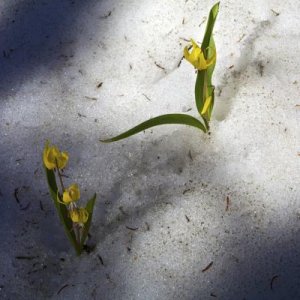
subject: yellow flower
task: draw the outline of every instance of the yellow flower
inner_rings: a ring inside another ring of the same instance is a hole
[[[216,59],[216,53],[215,49],[214,52],[211,58],[209,59],[205,59],[204,54],[202,50],[196,43],[192,38],[191,40],[192,46],[192,50],[190,53],[187,45],[184,49],[184,55],[185,59],[191,63],[196,69],[200,70],[204,70],[206,69],[214,63]]]
[[[88,211],[85,208],[81,207],[82,208],[77,208],[70,210],[70,217],[74,223],[79,223],[83,224],[87,222],[89,215]]]
[[[206,98],[203,108],[201,112],[201,115],[204,115],[207,111],[211,103],[212,97],[213,96],[210,96]]]
[[[63,201],[65,204],[69,204],[70,202],[77,201],[80,197],[80,192],[79,188],[77,184],[74,184],[70,185],[63,193]]]
[[[47,169],[52,170],[56,168],[57,166],[59,169],[63,169],[66,165],[68,161],[69,157],[67,152],[60,152],[57,146],[51,146],[47,140],[43,153],[43,161]]]

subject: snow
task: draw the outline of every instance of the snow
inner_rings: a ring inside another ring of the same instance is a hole
[[[300,254],[299,155],[299,113],[300,72],[299,49],[300,4],[296,1],[256,0],[245,2],[230,0],[221,1],[215,32],[218,59],[214,77],[217,98],[209,136],[194,128],[179,126],[158,127],[117,143],[101,144],[98,139],[113,136],[149,118],[165,113],[187,112],[197,117],[193,95],[195,74],[191,65],[185,61],[178,67],[186,41],[190,36],[201,42],[204,29],[204,21],[214,1],[177,1],[115,0],[107,1],[45,0],[41,1],[1,0],[0,41],[2,53],[0,60],[0,136],[1,140],[0,163],[0,207],[2,244],[0,250],[0,299],[215,299],[268,299],[300,299],[299,258]],[[49,195],[41,162],[41,154],[46,138],[70,153],[70,162],[66,171],[68,183],[77,182],[81,188],[83,202],[94,194],[98,195],[89,244],[95,249],[77,258],[64,233]],[[202,272],[212,262],[211,268]]]

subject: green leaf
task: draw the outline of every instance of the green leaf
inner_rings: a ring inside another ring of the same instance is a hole
[[[214,71],[216,63],[216,59],[214,63],[209,68],[208,66],[207,73],[207,85],[210,86],[212,85],[212,75]],[[216,53],[216,48],[213,36],[211,36],[208,52],[208,59],[210,59],[212,57],[213,53]]]
[[[206,70],[203,70],[199,71],[198,69],[197,76],[195,86],[195,100],[197,109],[200,115],[201,115],[201,111],[202,111],[205,99],[204,98],[204,85],[206,74]]]
[[[83,246],[88,234],[90,227],[92,219],[94,207],[96,199],[96,192],[93,197],[89,200],[85,208],[86,208],[87,212],[88,210],[89,215],[88,219],[84,226],[83,231],[82,237],[81,238],[80,251],[82,251]]]
[[[99,141],[107,143],[117,141],[128,137],[155,126],[169,124],[179,124],[191,126],[195,127],[205,132],[206,132],[205,126],[197,119],[189,115],[183,114],[165,114],[167,115],[162,115],[151,119],[144,122],[121,134],[112,138]]]
[[[62,204],[57,201],[57,196],[58,190],[55,175],[53,170],[49,170],[45,167],[47,181],[48,183],[49,190],[58,214],[61,222],[63,224],[65,232],[67,236],[75,250],[78,256],[79,254],[80,256],[81,250],[76,240],[76,238],[73,229],[72,222],[68,215],[68,211],[65,205]]]
[[[212,37],[214,25],[218,14],[219,8],[219,2],[212,7],[210,11],[204,36],[201,46],[202,51],[203,51],[206,55],[206,49],[209,47],[211,38]],[[205,55],[205,59],[206,58],[208,57]]]

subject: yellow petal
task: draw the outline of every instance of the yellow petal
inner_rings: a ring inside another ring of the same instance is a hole
[[[80,192],[79,188],[77,184],[72,184],[71,186],[66,189],[63,193],[63,202],[67,204],[71,203],[69,202],[77,201],[80,197]]]
[[[207,111],[207,110],[209,107],[211,103],[212,97],[210,96],[206,98],[202,111],[201,110],[201,115],[204,115]]]
[[[66,165],[68,161],[69,157],[67,152],[60,152],[58,148],[55,146],[50,146],[50,144],[47,140],[45,147],[43,151],[43,162],[47,169],[52,170],[58,167],[59,169],[63,169]]]
[[[203,70],[207,69],[207,64],[205,59],[204,56],[203,52],[201,51],[202,52],[198,55],[197,66],[196,68],[199,70]]]
[[[196,42],[195,43],[194,39],[191,39],[191,42],[194,49],[199,48],[200,48]]]
[[[184,55],[185,59],[191,63],[193,66],[194,64],[194,60],[195,62],[193,51],[190,53],[188,49],[188,47],[185,47],[184,51]]]
[[[47,164],[48,164],[47,158],[48,154],[48,147],[49,149],[48,144],[48,142],[47,142],[44,148],[43,153],[43,159],[44,165],[48,168]]]
[[[88,211],[85,208],[81,207],[82,208],[77,208],[70,211],[70,217],[74,223],[79,223],[83,224],[87,222],[89,215]]]
[[[188,48],[188,47],[187,45],[184,49],[184,58],[188,60],[188,59],[190,55]]]
[[[200,48],[195,48],[192,50],[191,57],[193,61],[193,64],[196,68],[198,63],[199,57],[201,57],[201,53],[202,53]]]
[[[44,149],[43,154],[43,159],[44,165],[45,165],[47,169],[52,170],[56,167],[55,157],[56,155],[56,151],[55,147],[49,145],[49,144],[48,140],[47,142]]]
[[[204,70],[206,69],[215,62],[216,58],[216,52],[214,48],[214,52],[213,55],[210,59],[206,60],[204,56],[204,54],[202,50],[193,39],[191,39],[192,49],[190,53],[187,45],[184,49],[184,55],[185,59],[191,63],[196,69],[200,70]]]
[[[81,221],[81,223],[86,223],[88,220],[89,215],[88,211],[84,208],[80,208],[79,210]]]
[[[66,152],[60,152],[57,154],[56,161],[57,159],[57,164],[59,169],[63,169],[66,165],[68,161],[69,157],[68,153]]]
[[[69,213],[71,220],[75,223],[77,223],[79,219],[79,216],[78,209],[74,209],[69,212]]]

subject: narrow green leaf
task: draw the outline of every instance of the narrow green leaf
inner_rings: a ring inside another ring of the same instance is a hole
[[[83,230],[82,239],[81,237],[80,251],[82,251],[83,246],[88,234],[90,227],[92,219],[94,207],[96,199],[96,192],[93,197],[89,200],[85,208],[86,208],[87,212],[88,210],[89,215],[88,219],[84,226]]]
[[[212,75],[214,71],[216,63],[216,59],[214,63],[209,68],[208,66],[207,73],[207,85],[210,86],[212,85]],[[209,60],[212,56],[215,51],[216,53],[216,48],[213,36],[211,36],[208,52],[208,58]]]
[[[210,66],[207,70],[206,74],[207,78],[206,82],[207,86],[207,97],[211,96],[212,97],[211,104],[207,112],[202,118],[206,119],[208,123],[210,120],[214,105],[214,87],[212,83],[212,77],[215,67],[217,58],[212,66]],[[207,21],[211,23],[211,35],[209,41],[209,46],[207,54],[207,58],[210,59],[216,51],[215,40],[214,42],[213,33],[213,29],[215,21],[217,17],[219,5],[219,3],[218,2],[212,9],[210,13],[211,21]],[[205,99],[202,100],[205,101]]]
[[[206,132],[205,126],[197,119],[189,115],[183,114],[165,114],[167,115],[162,115],[151,119],[144,122],[121,134],[112,138],[99,141],[107,143],[117,141],[128,137],[155,126],[169,124],[179,124],[191,126],[195,127],[205,132]]]
[[[214,25],[218,14],[219,8],[219,2],[212,7],[210,11],[204,36],[201,46],[203,52],[206,54],[206,50],[209,46],[210,44],[210,40],[212,36],[213,32]],[[207,58],[206,55],[205,58]]]
[[[201,111],[202,111],[205,99],[204,98],[204,86],[206,74],[206,70],[203,70],[199,71],[198,69],[197,76],[195,86],[195,100],[197,109],[200,115],[201,115]]]
[[[53,170],[49,170],[45,167],[47,181],[48,183],[49,190],[58,214],[61,222],[63,224],[65,232],[67,236],[75,250],[78,256],[81,252],[80,248],[76,240],[76,238],[73,230],[72,223],[72,222],[68,215],[68,211],[65,205],[62,204],[57,201],[57,194],[58,190],[55,175]]]
[[[46,177],[50,193],[51,196],[54,201],[55,198],[55,206],[56,204],[56,197],[58,189],[57,186],[54,172],[53,170],[49,170],[44,166],[45,171],[46,173]]]

